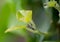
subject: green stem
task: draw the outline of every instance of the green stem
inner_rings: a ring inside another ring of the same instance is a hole
[[[27,30],[33,33],[41,35],[49,35],[46,33],[44,33],[38,30],[33,30],[29,28],[26,28]]]

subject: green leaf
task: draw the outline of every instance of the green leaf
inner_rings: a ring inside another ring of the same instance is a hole
[[[6,5],[7,3],[10,9],[11,13],[16,13],[16,4],[14,0],[6,0]]]
[[[25,28],[27,27],[23,26],[13,26],[15,27],[11,27],[6,30],[5,33],[13,31],[18,29]]]
[[[48,9],[44,9],[43,7],[35,7],[33,8],[33,14],[32,17],[33,17],[33,20],[38,30],[44,33],[46,32],[47,33],[51,25],[52,14],[51,14],[51,11],[50,11],[51,9],[49,10],[49,8]],[[42,42],[42,40],[43,40],[45,35],[38,36],[40,37],[39,42]],[[49,11],[48,10],[49,10]],[[48,13],[47,12],[48,12]],[[48,14],[48,15],[47,15]]]
[[[9,12],[11,12],[9,7],[8,4],[5,3],[0,10],[0,42],[15,42],[16,40],[15,41],[16,36],[13,36],[15,35],[8,33],[10,34],[6,34],[3,32],[7,29],[9,16],[11,13]],[[9,38],[10,38],[10,39],[9,40]]]

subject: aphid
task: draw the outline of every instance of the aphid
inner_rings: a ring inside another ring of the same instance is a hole
[[[35,30],[35,28],[31,25],[33,24],[28,24],[27,27],[33,30]]]

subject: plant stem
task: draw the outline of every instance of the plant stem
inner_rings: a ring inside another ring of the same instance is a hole
[[[27,30],[33,33],[41,35],[47,35],[47,33],[44,33],[38,30],[33,30],[29,28],[26,28]]]

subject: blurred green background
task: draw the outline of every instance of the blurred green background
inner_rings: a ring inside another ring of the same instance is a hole
[[[43,4],[49,1],[50,0],[0,0],[0,42],[25,42],[25,38],[27,41],[28,42],[60,42],[59,39],[60,41],[59,27],[60,29],[60,22],[59,19],[60,21],[59,15],[59,11],[52,7],[53,8],[44,9],[44,8]],[[24,25],[24,23],[22,22],[18,22],[18,20],[16,18],[16,11],[19,10],[32,10],[33,14],[32,12],[32,16],[34,23],[35,23],[38,30],[42,32],[49,32],[47,33],[51,35],[47,36],[43,35],[38,35],[27,31],[25,30],[16,30],[8,33],[4,33],[9,27],[17,25]],[[58,3],[60,6],[60,0],[56,0]],[[50,22],[53,21],[53,23]],[[59,22],[58,23],[58,21],[59,21]],[[23,35],[23,36],[22,37],[22,35]],[[28,36],[27,37],[27,35],[28,35]]]

